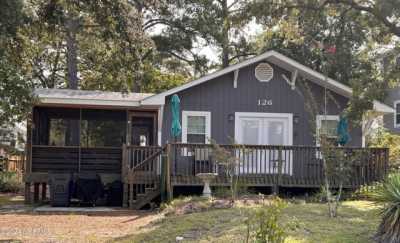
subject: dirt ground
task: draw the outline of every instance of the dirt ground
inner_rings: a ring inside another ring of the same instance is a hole
[[[148,224],[159,217],[156,213],[144,212],[131,212],[127,214],[113,215],[80,215],[76,214],[62,215],[39,214],[34,212],[20,204],[16,203],[12,205],[0,205],[0,241],[7,240],[14,242],[100,242],[104,242],[124,236],[134,234]]]

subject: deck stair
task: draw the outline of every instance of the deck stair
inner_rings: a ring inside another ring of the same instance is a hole
[[[125,162],[122,169],[124,186],[123,205],[124,207],[128,207],[132,209],[140,209],[149,204],[160,195],[160,169],[161,155],[164,150],[160,147],[155,147],[125,146],[124,151]]]

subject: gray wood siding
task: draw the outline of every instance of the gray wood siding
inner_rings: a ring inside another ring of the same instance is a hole
[[[400,87],[399,87],[391,89],[387,93],[387,97],[385,101],[386,104],[395,109],[397,108],[395,107],[394,106],[394,102],[400,100]],[[400,128],[395,128],[394,123],[394,113],[392,114],[387,114],[383,116],[384,127],[388,129],[391,132],[396,134],[400,134]]]
[[[305,104],[305,96],[299,87],[299,82],[307,82],[315,98],[320,106],[320,114],[323,114],[324,108],[324,89],[314,83],[298,78],[295,90],[291,90],[290,86],[286,82],[281,76],[284,72],[289,78],[291,74],[273,64],[274,76],[270,82],[261,82],[256,79],[254,73],[257,63],[244,68],[240,69],[237,86],[237,88],[233,88],[233,72],[194,87],[182,91],[178,93],[181,101],[181,110],[192,111],[211,111],[211,137],[219,143],[225,144],[230,143],[230,138],[234,138],[235,121],[228,121],[228,115],[237,112],[291,113],[299,117],[299,122],[293,125],[293,145],[315,145],[314,132],[315,134],[315,125],[309,124],[316,119],[311,117],[310,113],[306,111]],[[327,110],[329,115],[338,115],[346,106],[348,99],[337,94],[333,94],[334,100],[328,99]],[[170,100],[171,96],[167,96],[164,111],[164,119],[162,133],[162,142],[170,141],[171,114],[170,105]],[[362,134],[360,128],[350,128],[351,135],[352,139],[349,145],[354,146],[361,146]],[[270,106],[258,106],[258,99],[272,99],[274,105]]]

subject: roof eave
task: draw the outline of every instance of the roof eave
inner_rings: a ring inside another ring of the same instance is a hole
[[[391,107],[385,104],[375,100],[373,102],[373,110],[374,110],[381,113],[386,114],[391,114],[395,112],[395,110]]]
[[[40,104],[46,104],[67,105],[80,105],[101,106],[115,106],[132,107],[136,107],[140,106],[140,102],[139,101],[135,101],[113,100],[91,99],[81,99],[77,98],[71,99],[69,98],[39,97]]]

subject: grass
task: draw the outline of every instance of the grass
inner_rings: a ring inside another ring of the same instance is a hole
[[[3,206],[8,205],[23,204],[24,202],[23,197],[18,195],[14,193],[0,193],[0,207]]]
[[[360,242],[373,242],[372,237],[379,221],[379,209],[370,202],[366,201],[348,201],[343,203],[339,210],[339,214],[337,218],[330,219],[327,215],[327,206],[323,204],[310,203],[304,204],[296,204],[290,203],[284,211],[282,222],[293,226],[288,229],[289,236],[286,242],[325,242],[329,243],[344,242],[355,243]],[[196,213],[176,216],[176,215],[167,216],[149,226],[134,234],[117,240],[117,242],[175,242],[176,236],[184,236],[184,242],[245,242],[246,231],[246,227],[244,223],[246,213],[252,208],[248,206],[246,207],[238,207],[227,209],[212,210]]]

